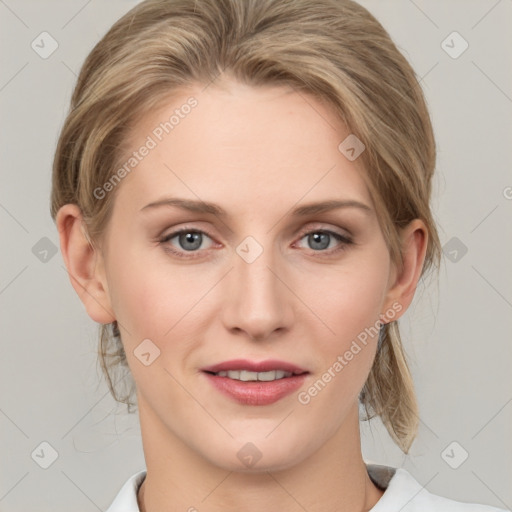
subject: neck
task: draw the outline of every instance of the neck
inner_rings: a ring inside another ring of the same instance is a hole
[[[162,424],[158,422],[149,406],[139,401],[139,412],[144,451],[147,469],[147,475],[138,493],[138,501],[141,512],[171,511],[232,512],[243,510],[247,512],[259,512],[263,510],[286,510],[290,512],[331,512],[368,511],[374,506],[383,494],[373,483],[369,477],[361,454],[358,410],[355,406],[339,430],[311,456],[290,467],[247,472],[230,471],[214,465],[185,444]]]

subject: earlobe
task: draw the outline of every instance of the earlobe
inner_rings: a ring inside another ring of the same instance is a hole
[[[102,256],[89,240],[81,212],[78,206],[73,204],[66,204],[60,208],[56,218],[56,222],[59,233],[61,252],[72,285],[84,305],[89,316],[95,321],[102,324],[110,323],[115,320],[111,307],[105,275]]]
[[[407,310],[413,299],[423,266],[426,253],[428,238],[428,232],[424,222],[419,219],[413,219],[401,232],[401,237],[403,265],[393,272],[393,280],[387,293],[385,302],[386,310],[398,304],[401,306],[399,313],[394,319],[398,319]]]

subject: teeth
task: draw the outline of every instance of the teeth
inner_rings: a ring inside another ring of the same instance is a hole
[[[220,371],[215,374],[222,377],[227,377],[231,379],[243,381],[269,381],[278,380],[283,378],[292,376],[292,373],[281,370],[276,370],[264,372],[257,372],[242,370],[237,370],[233,371]]]

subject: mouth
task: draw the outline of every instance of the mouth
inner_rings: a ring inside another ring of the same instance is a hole
[[[246,382],[252,382],[256,381],[261,382],[269,382],[291,377],[295,375],[301,375],[308,372],[291,372],[283,370],[275,370],[260,372],[251,371],[241,369],[243,370],[234,370],[214,372],[205,372],[219,377],[226,377],[230,379]]]
[[[254,362],[246,360],[232,360],[202,369],[203,373],[216,390],[240,404],[247,405],[269,405],[292,393],[302,386],[309,372],[293,364],[282,361],[272,361]]]

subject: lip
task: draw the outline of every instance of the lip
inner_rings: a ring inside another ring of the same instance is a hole
[[[218,376],[207,372],[203,372],[207,379],[217,390],[239,403],[243,405],[262,406],[274,403],[288,395],[297,391],[303,384],[309,373],[305,373],[272,381],[248,381],[246,382]]]
[[[220,392],[242,405],[262,406],[271,404],[298,390],[303,384],[309,372],[292,363],[278,360],[268,360],[257,362],[243,359],[227,361],[203,368],[202,371],[210,383]],[[222,371],[229,371],[232,370],[245,370],[255,372],[263,372],[275,370],[282,370],[295,374],[291,376],[272,381],[240,381],[226,377],[222,377],[213,374]]]
[[[275,370],[282,370],[297,374],[307,373],[307,370],[301,368],[291,363],[278,360],[268,360],[257,362],[244,359],[236,359],[227,361],[203,368],[202,371],[216,373],[220,371],[241,370],[246,370],[256,372],[263,372]]]

